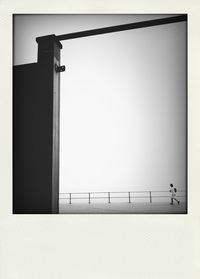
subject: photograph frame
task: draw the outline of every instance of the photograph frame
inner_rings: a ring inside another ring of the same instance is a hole
[[[104,1],[101,5],[96,1],[92,4],[87,1],[85,6],[68,1],[67,5],[62,2],[53,3],[47,8],[45,0],[36,6],[33,2],[29,7],[22,1],[18,1],[17,5],[8,0],[1,3],[1,22],[0,27],[6,43],[2,46],[4,55],[2,59],[1,76],[3,80],[1,87],[1,107],[0,111],[1,125],[4,137],[1,138],[1,183],[2,187],[1,192],[1,242],[0,263],[1,267],[0,275],[6,279],[45,278],[53,279],[56,275],[62,278],[66,278],[66,261],[67,263],[67,274],[71,279],[86,278],[127,278],[150,278],[154,279],[159,278],[185,279],[190,276],[195,279],[199,278],[200,273],[199,258],[200,245],[199,236],[200,231],[199,216],[199,182],[198,165],[200,156],[198,145],[200,134],[198,126],[200,116],[199,111],[200,98],[198,92],[200,85],[198,78],[198,71],[197,62],[200,58],[198,51],[200,44],[200,40],[197,36],[199,27],[199,3],[195,1],[191,2],[185,1],[181,7],[179,1],[160,3],[156,1],[131,3],[129,1],[116,5]],[[12,43],[11,35],[12,23],[12,13],[31,13],[36,12],[41,13],[62,12],[81,13],[91,12],[136,13],[162,12],[187,13],[189,29],[188,46],[189,44],[188,55],[189,60],[188,67],[188,214],[183,216],[146,216],[142,215],[114,216],[69,216],[65,215],[59,216],[31,215],[12,215],[12,193],[11,128],[11,117],[12,101],[11,97],[12,69],[11,55]]]

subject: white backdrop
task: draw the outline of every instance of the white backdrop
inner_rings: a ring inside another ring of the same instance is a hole
[[[66,66],[66,72],[62,74],[61,91],[61,113],[60,184],[61,192],[110,191],[159,190],[168,190],[169,184],[173,183],[181,190],[185,190],[186,184],[186,22],[166,25],[83,38],[63,42],[62,61]],[[89,17],[92,27],[96,17]],[[75,16],[80,23],[83,17]],[[105,16],[105,20],[109,21],[109,16]]]

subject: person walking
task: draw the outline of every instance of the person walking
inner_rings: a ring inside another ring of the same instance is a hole
[[[171,190],[170,188],[171,196],[171,203],[169,204],[173,205],[173,200],[175,200],[179,205],[180,201],[175,198],[176,196],[177,189],[173,187],[173,184],[170,184]]]

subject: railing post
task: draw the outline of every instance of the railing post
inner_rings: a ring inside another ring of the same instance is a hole
[[[71,193],[69,193],[69,204],[71,204]]]
[[[89,194],[89,205],[91,203],[90,200],[90,191]]]
[[[110,203],[110,192],[108,192],[108,203]]]
[[[129,199],[129,203],[131,203],[130,191],[129,193],[128,191],[128,193],[129,197],[128,195]]]
[[[151,190],[150,193],[150,203],[152,203],[152,199]]]

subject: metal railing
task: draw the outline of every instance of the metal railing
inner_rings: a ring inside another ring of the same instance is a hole
[[[168,191],[131,191],[113,192],[109,191],[111,192],[88,192],[68,193],[62,193],[58,194],[60,195],[59,199],[62,200],[66,200],[68,204],[72,204],[72,200],[84,200],[88,201],[88,205],[95,201],[94,200],[98,199],[102,199],[106,200],[109,205],[112,202],[117,199],[124,199],[124,201],[130,203],[134,203],[135,198],[136,199],[147,199],[151,204],[153,201],[153,199],[163,198],[170,199],[172,194]],[[186,198],[186,191],[179,191],[175,194],[177,198]],[[120,194],[120,196],[117,195]],[[140,194],[142,193],[143,195]],[[161,194],[158,193],[163,193]],[[104,195],[102,196],[99,195]]]

